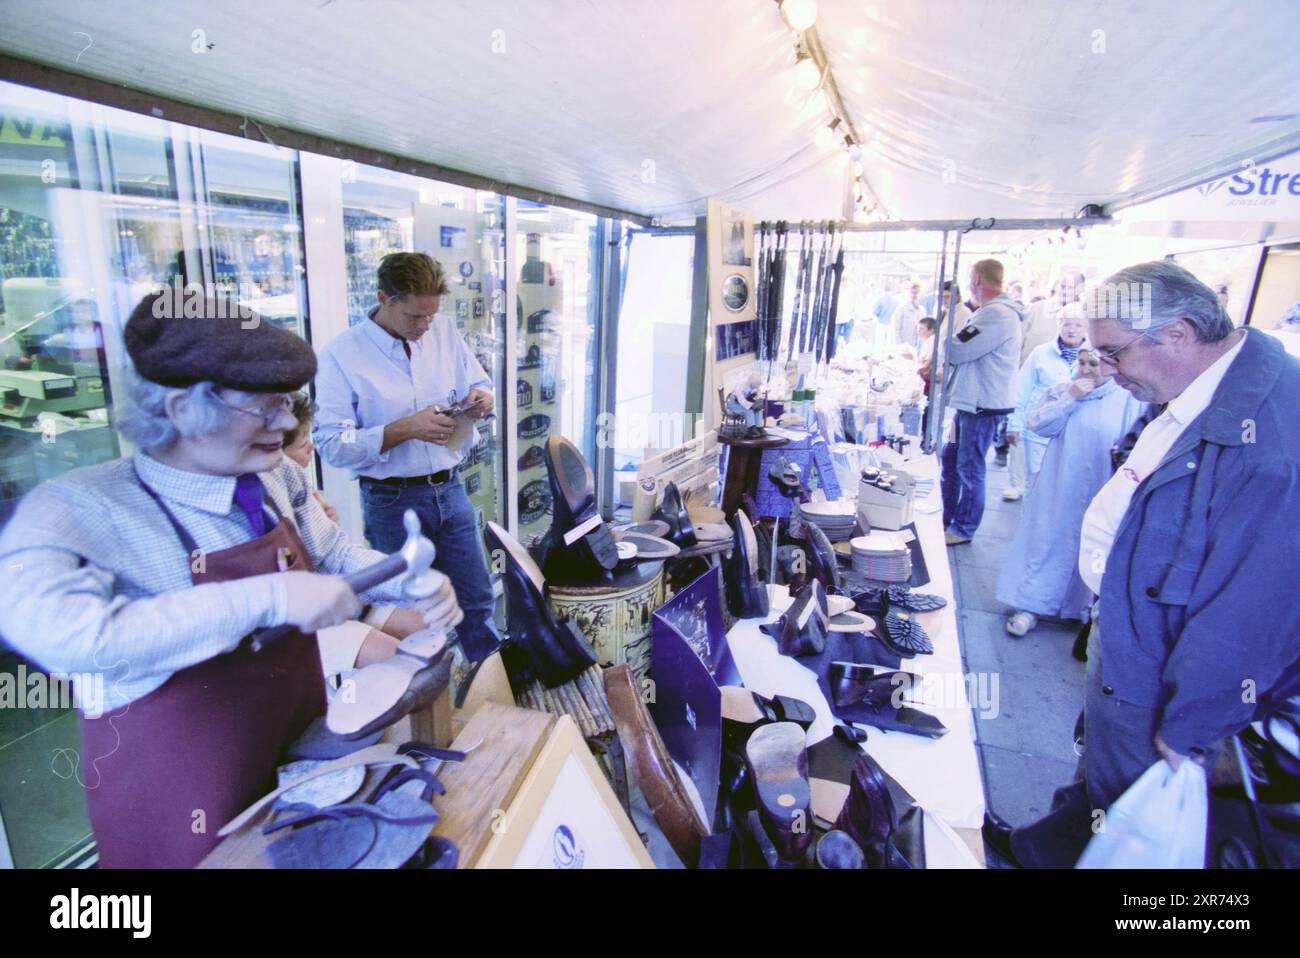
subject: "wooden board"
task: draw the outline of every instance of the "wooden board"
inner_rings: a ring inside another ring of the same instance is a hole
[[[452,747],[469,752],[464,763],[446,766],[439,776],[448,793],[435,799],[435,807],[441,817],[432,834],[451,840],[459,850],[458,868],[472,868],[494,834],[494,828],[500,829],[522,780],[546,742],[556,721],[553,715],[489,702],[480,707],[454,742]]]

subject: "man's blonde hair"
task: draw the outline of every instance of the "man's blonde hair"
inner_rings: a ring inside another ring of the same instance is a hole
[[[440,263],[423,252],[399,252],[386,255],[380,262],[377,272],[378,287],[386,296],[399,298],[409,295],[425,296],[448,294],[449,288],[445,273]]]
[[[995,259],[985,259],[976,262],[972,268],[975,274],[991,286],[1001,289],[1003,285],[1004,271],[1002,263]]]

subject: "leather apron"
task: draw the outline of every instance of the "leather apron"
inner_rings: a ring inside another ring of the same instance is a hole
[[[275,787],[275,772],[282,752],[326,707],[324,680],[315,635],[294,632],[253,653],[247,636],[236,649],[173,674],[162,686],[140,699],[96,719],[82,718],[84,775],[89,816],[99,852],[101,868],[186,868],[194,866],[218,843],[217,831],[255,800]],[[190,573],[195,586],[282,571],[313,571],[312,561],[293,523],[286,520],[267,496],[278,522],[270,532],[249,542],[205,555],[204,571]],[[158,496],[142,482],[173,526],[188,556],[195,556],[199,547]]]

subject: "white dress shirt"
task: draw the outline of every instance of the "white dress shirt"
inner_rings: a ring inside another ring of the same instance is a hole
[[[420,340],[410,342],[411,356],[408,360],[401,341],[373,320],[375,307],[368,318],[330,341],[321,355],[315,384],[318,408],[313,427],[313,440],[321,457],[333,467],[350,469],[354,477],[386,478],[423,476],[456,467],[464,454],[443,446],[412,439],[381,453],[385,426],[418,410],[465,399],[472,388],[491,389],[491,381],[449,317],[436,315],[429,330]]]
[[[1245,341],[1245,332],[1237,331],[1238,342],[1203,372],[1177,397],[1169,402],[1164,412],[1144,428],[1124,465],[1111,477],[1094,498],[1085,513],[1080,543],[1079,570],[1082,579],[1095,594],[1100,594],[1104,569],[1119,526],[1139,484],[1158,468],[1185,428],[1209,407],[1215,393]]]

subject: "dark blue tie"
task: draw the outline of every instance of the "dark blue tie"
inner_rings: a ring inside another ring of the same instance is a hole
[[[267,525],[263,507],[264,488],[260,479],[256,474],[245,474],[238,476],[234,496],[235,502],[246,515],[255,538],[267,534]]]

